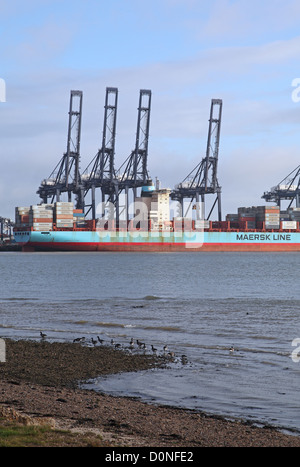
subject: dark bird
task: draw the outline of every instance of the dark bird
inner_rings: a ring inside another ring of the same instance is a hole
[[[73,343],[78,342],[80,342],[82,338],[75,338],[73,341]]]
[[[41,332],[40,333],[41,338],[44,338],[48,336],[44,333],[42,332]]]
[[[151,345],[152,351],[155,352],[157,351],[157,349],[153,347],[155,346]]]
[[[94,346],[97,344],[97,340],[95,340],[92,336],[91,341]]]
[[[115,347],[116,349],[121,347],[121,344],[117,343],[116,342]]]
[[[102,340],[98,335],[97,338],[100,344],[104,343],[103,342],[103,338]]]
[[[114,345],[114,339],[111,339],[111,344]]]
[[[165,353],[168,349],[168,347],[166,344],[163,348],[163,349]]]

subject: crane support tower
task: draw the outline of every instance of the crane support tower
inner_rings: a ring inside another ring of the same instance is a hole
[[[205,196],[209,194],[215,194],[216,198],[207,217],[208,220],[217,202],[218,204],[218,220],[222,221],[221,202],[221,188],[218,182],[217,174],[220,136],[222,109],[222,99],[212,99],[211,104],[206,154],[199,164],[193,169],[181,183],[179,183],[171,193],[171,198],[178,201],[181,206],[181,216],[185,216],[183,209],[183,202],[185,198],[190,199],[190,206],[196,200],[197,219],[200,218],[199,202],[201,198],[202,205],[201,218],[205,219]]]
[[[288,208],[290,208],[294,200],[298,209],[300,206],[300,165],[290,173],[277,185],[271,188],[270,191],[265,192],[262,196],[263,199],[268,202],[275,202],[281,209],[281,201],[284,200],[290,201],[289,202]]]
[[[71,201],[73,193],[77,196],[76,205],[77,208],[83,208],[83,192],[81,184],[80,167],[80,142],[81,130],[82,108],[82,91],[76,91],[72,90],[70,96],[68,131],[67,144],[67,150],[51,174],[47,179],[43,180],[37,192],[45,204],[50,197],[52,203],[55,199],[60,202],[61,193],[68,192],[68,200]]]
[[[148,173],[148,148],[150,123],[151,101],[151,90],[140,89],[139,98],[136,138],[134,149],[118,170],[117,173],[118,195],[123,191],[125,191],[125,198],[126,220],[128,220],[129,214],[128,215],[129,193],[130,188],[133,192],[133,200],[135,200],[137,193],[137,189],[150,183],[153,183]]]
[[[102,145],[96,155],[82,174],[82,180],[84,188],[84,197],[91,190],[92,197],[88,212],[92,208],[92,218],[96,219],[96,213],[95,188],[101,188],[102,198],[102,202],[105,202],[106,194],[115,199],[116,190],[115,185],[116,176],[114,166],[115,146],[117,111],[118,93],[118,89],[114,87],[106,87],[106,93],[104,111],[103,131],[102,136]]]

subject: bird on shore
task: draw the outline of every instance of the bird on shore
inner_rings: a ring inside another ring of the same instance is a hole
[[[117,349],[121,347],[121,344],[117,343],[115,345],[116,350]]]
[[[91,341],[94,346],[97,344],[97,340],[95,340],[92,336]]]
[[[114,345],[115,344],[114,339],[111,339],[111,345]]]
[[[47,335],[41,331],[40,334],[40,335],[43,340],[46,336],[47,338]]]
[[[152,345],[151,344],[151,348],[153,352],[154,353],[158,350]]]
[[[129,344],[129,348],[132,349],[134,348],[134,341],[132,338]]]
[[[168,349],[168,345],[164,345],[163,350],[165,353]]]
[[[104,342],[103,339],[101,339],[98,335],[97,338],[100,344],[102,344]]]

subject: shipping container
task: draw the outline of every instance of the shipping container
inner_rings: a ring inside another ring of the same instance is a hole
[[[204,229],[209,229],[210,223],[210,221],[206,220],[195,220],[195,221],[194,225],[196,230],[201,229],[199,230]]]
[[[288,229],[294,230],[297,229],[297,222],[295,221],[282,221],[281,223],[281,227],[283,230]]]
[[[279,230],[280,226],[279,222],[278,224],[275,224],[265,223],[265,226],[266,230]]]

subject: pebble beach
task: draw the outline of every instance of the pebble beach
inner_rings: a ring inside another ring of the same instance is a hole
[[[142,447],[286,447],[300,447],[300,437],[283,433],[270,426],[255,426],[243,420],[229,420],[221,417],[185,409],[145,403],[133,398],[112,396],[87,389],[80,389],[80,382],[99,376],[126,371],[139,371],[168,365],[168,361],[151,355],[138,355],[106,346],[86,346],[76,343],[66,343],[7,339],[6,344],[6,362],[0,363],[0,407],[2,414],[9,413],[18,414],[19,418],[29,417],[37,422],[44,421],[54,427],[85,432],[90,431],[101,434],[102,438],[111,446]]]

